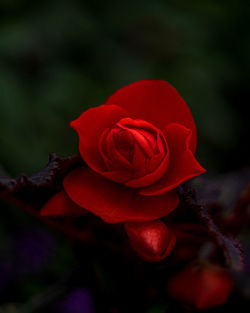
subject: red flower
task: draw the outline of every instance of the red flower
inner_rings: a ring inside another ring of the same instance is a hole
[[[159,221],[155,221],[140,223],[125,223],[125,229],[131,242],[131,244],[136,253],[143,259],[147,261],[152,262],[160,261],[167,257],[170,254],[174,247],[176,240],[174,233],[170,230],[167,227],[163,222],[158,220]]]
[[[168,281],[168,293],[174,298],[179,301],[184,305],[190,306],[198,310],[206,309],[224,304],[227,301],[232,289],[233,285],[232,277],[228,271],[220,266],[206,263],[194,264],[189,265],[175,276]]]
[[[132,221],[151,221],[162,217],[174,210],[178,206],[179,199],[175,188],[181,183],[205,171],[194,158],[197,137],[195,124],[189,109],[176,90],[164,81],[149,80],[136,82],[119,90],[109,97],[105,104],[88,110],[70,124],[77,132],[79,136],[79,148],[81,156],[88,166],[76,169],[69,173],[64,182],[64,192],[57,196],[57,201],[51,199],[42,210],[42,215],[60,215],[60,209],[63,215],[81,215],[85,213],[84,209],[100,217],[108,223],[112,223]],[[74,207],[70,202],[69,198],[75,203]]]

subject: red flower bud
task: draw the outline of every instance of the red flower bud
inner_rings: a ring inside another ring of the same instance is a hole
[[[125,229],[127,233],[130,240],[132,246],[136,253],[143,259],[150,262],[154,262],[161,261],[171,253],[175,244],[176,240],[174,233],[170,230],[167,227],[162,221],[157,220],[148,222],[140,223],[135,223],[130,222],[125,224]]]
[[[198,310],[201,310],[221,305],[227,301],[232,289],[233,285],[232,277],[228,271],[222,267],[204,262],[202,263],[190,264],[175,276],[168,281],[168,291],[169,295],[179,301],[184,305],[190,306]]]

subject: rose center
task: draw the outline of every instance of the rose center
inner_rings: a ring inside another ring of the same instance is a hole
[[[168,165],[169,157],[168,147],[163,133],[151,124],[142,120],[134,120],[130,118],[124,118],[117,123],[113,128],[104,130],[99,143],[100,152],[104,162],[107,171],[115,172],[114,171],[124,172],[128,173],[122,182],[129,186],[132,186],[136,187],[148,185],[147,181],[150,181],[150,185],[154,181],[158,180],[164,173]],[[133,181],[145,181],[135,185],[134,185]],[[150,180],[147,179],[148,176],[152,176]]]

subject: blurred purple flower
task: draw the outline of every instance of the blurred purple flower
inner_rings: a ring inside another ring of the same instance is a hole
[[[94,313],[94,309],[93,300],[91,295],[87,288],[84,288],[80,287],[75,289],[74,289],[66,296],[59,302],[55,305],[53,312],[60,313]]]
[[[53,251],[55,247],[55,243],[52,237],[49,233],[45,231],[40,229],[33,229],[19,229],[14,232],[12,237],[12,241],[11,248],[15,256],[14,263],[17,263],[19,268],[20,272],[34,272],[42,270],[48,263],[52,255]]]
[[[42,271],[49,262],[55,247],[55,243],[53,237],[47,232],[43,230],[35,228],[20,228],[13,230],[9,234],[6,241],[0,248],[0,294],[5,292],[11,284],[19,282],[26,274],[30,274]]]
[[[15,274],[14,267],[11,263],[5,260],[0,260],[0,293],[3,291],[12,280]]]

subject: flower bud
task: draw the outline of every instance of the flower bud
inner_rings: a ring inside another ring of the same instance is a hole
[[[61,299],[53,305],[52,304],[50,308],[51,312],[62,313],[93,313],[95,312],[93,300],[92,296],[90,292],[87,288],[81,287],[76,287]]]
[[[206,309],[224,304],[227,301],[232,289],[233,285],[232,277],[228,271],[220,266],[202,262],[200,263],[194,263],[190,264],[175,276],[169,280],[167,289],[170,296],[179,301],[184,305],[200,310]]]
[[[152,262],[156,262],[162,260],[170,254],[175,244],[176,240],[174,233],[170,230],[167,227],[162,221],[157,220],[153,221],[140,223],[136,222],[125,223],[125,229],[130,240],[132,246],[138,256],[147,261]]]

